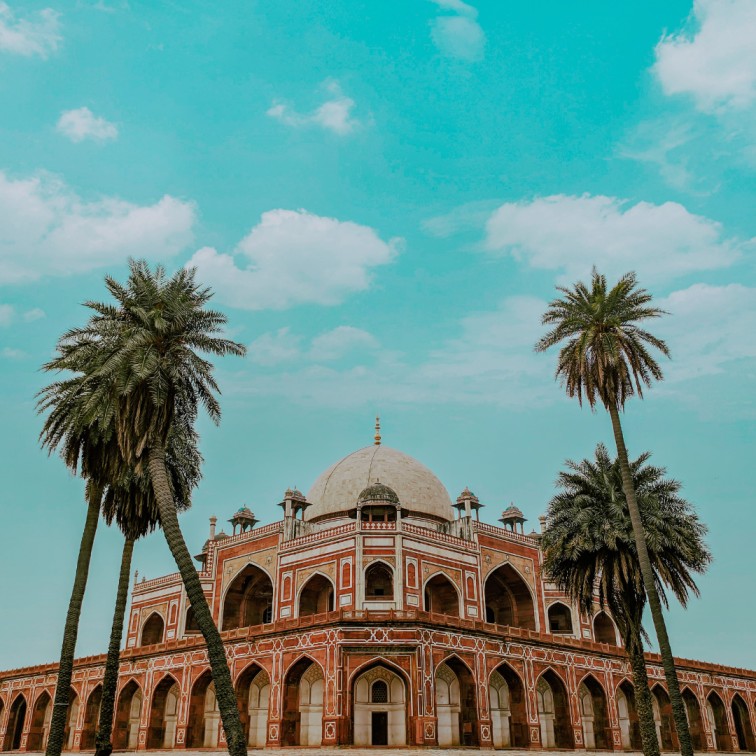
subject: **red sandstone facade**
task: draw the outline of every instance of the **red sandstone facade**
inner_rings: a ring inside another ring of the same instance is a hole
[[[584,617],[542,577],[538,534],[525,535],[519,510],[507,510],[500,528],[477,521],[478,500],[466,489],[453,508],[443,487],[429,470],[407,456],[378,445],[355,453],[326,471],[307,496],[287,491],[282,520],[258,529],[249,510],[241,510],[233,517],[234,536],[212,533],[200,558],[202,584],[224,641],[250,746],[323,745],[418,745],[639,750],[640,743],[631,673],[611,619],[602,612]],[[224,746],[203,640],[196,630],[178,574],[134,583],[121,666],[113,733],[116,750]],[[756,672],[681,659],[678,668],[696,750],[756,751]],[[51,664],[0,673],[0,745],[3,750],[40,751],[46,738],[57,667]],[[93,749],[105,656],[78,659],[74,672],[66,740],[69,751]],[[647,656],[660,744],[667,751],[677,746],[663,674],[657,656]]]

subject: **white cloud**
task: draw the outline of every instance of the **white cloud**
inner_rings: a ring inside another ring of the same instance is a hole
[[[733,362],[756,358],[756,289],[735,283],[721,286],[698,283],[685,289],[676,291],[657,303],[671,315],[660,320],[655,332],[666,339],[672,353],[672,359],[665,367],[667,383],[677,383],[690,379],[726,372]]]
[[[431,21],[431,36],[434,43],[441,53],[445,56],[470,61],[476,61],[482,59],[484,52],[486,40],[485,34],[477,20],[478,12],[476,8],[460,0],[430,0],[442,10],[450,12],[454,15],[439,16]]]
[[[12,323],[15,318],[15,309],[12,305],[6,304],[0,304],[0,327],[8,327]]]
[[[153,261],[170,258],[191,243],[195,211],[192,204],[167,195],[152,205],[138,205],[113,197],[106,197],[86,202],[59,180],[47,175],[15,180],[0,172],[0,271],[0,283],[12,283],[35,280],[45,275],[62,275],[87,271],[125,260],[126,256],[149,256]]]
[[[0,51],[28,57],[37,56],[45,59],[58,48],[60,41],[58,13],[50,8],[38,11],[33,18],[23,19],[17,18],[11,8],[4,2],[0,1]]]
[[[492,254],[510,254],[534,268],[561,271],[560,281],[569,281],[586,277],[594,264],[610,277],[635,269],[643,283],[666,281],[692,272],[726,267],[737,260],[746,246],[753,243],[724,237],[721,223],[690,213],[680,204],[671,201],[658,206],[644,201],[634,205],[614,197],[556,195],[525,202],[504,204],[493,213],[487,222],[485,247]]]
[[[0,353],[3,358],[11,360],[19,360],[29,356],[28,354],[22,350],[17,349],[8,347],[4,347]]]
[[[303,210],[298,211],[275,209],[263,213],[260,221],[240,243],[234,253],[243,259],[240,267],[233,255],[224,254],[208,247],[198,250],[188,264],[198,268],[203,280],[213,287],[220,301],[235,307],[253,310],[285,308],[300,304],[336,305],[352,294],[367,289],[371,283],[371,268],[392,262],[398,252],[399,238],[384,242],[372,228],[355,223],[316,215]]]
[[[692,96],[698,109],[709,114],[729,109],[738,110],[756,102],[756,3],[752,0],[695,0],[690,24],[695,30],[664,36],[656,46],[656,60],[653,69],[666,95],[687,94]]]
[[[291,127],[303,127],[313,125],[319,126],[341,136],[349,134],[361,125],[360,121],[352,116],[352,112],[355,106],[355,101],[343,94],[340,86],[336,81],[328,80],[323,85],[330,98],[309,114],[301,114],[286,104],[277,101],[265,112],[268,116],[274,118]]]
[[[94,115],[88,107],[82,107],[77,109],[62,112],[56,127],[59,132],[74,142],[80,142],[87,139],[101,142],[116,139],[119,133],[116,125],[100,117]]]
[[[257,338],[249,345],[248,352],[250,360],[255,364],[267,367],[274,366],[300,359],[302,355],[301,347],[302,337],[291,333],[289,327],[283,327],[272,333],[266,333]]]
[[[311,345],[310,358],[317,361],[330,361],[339,359],[347,354],[356,350],[373,349],[377,347],[378,343],[374,336],[367,331],[350,326],[340,326],[314,338]]]
[[[25,322],[33,322],[42,319],[46,317],[46,313],[40,308],[33,308],[23,313],[23,318]]]

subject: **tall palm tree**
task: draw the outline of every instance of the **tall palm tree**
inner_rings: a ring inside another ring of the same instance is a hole
[[[535,351],[543,351],[564,341],[559,353],[556,376],[562,380],[568,396],[577,398],[581,405],[584,397],[593,409],[599,400],[610,415],[621,473],[642,577],[657,637],[680,744],[682,756],[693,756],[692,743],[661,603],[656,586],[632,479],[619,413],[624,409],[626,400],[635,394],[642,398],[644,387],[663,377],[661,369],[649,350],[651,346],[668,357],[669,353],[666,343],[641,327],[639,323],[662,316],[663,311],[651,304],[652,297],[646,290],[638,288],[635,273],[626,274],[609,290],[604,276],[593,268],[590,288],[580,281],[571,288],[557,287],[564,297],[553,300],[542,318],[543,324],[554,327],[536,343]]]
[[[618,625],[633,673],[644,755],[657,756],[659,751],[644,655],[642,618],[646,599],[627,501],[623,491],[622,472],[617,460],[612,460],[602,443],[595,449],[595,460],[566,461],[567,471],[560,472],[557,481],[558,492],[549,503],[546,528],[543,536],[544,568],[551,579],[577,603],[581,611],[591,615],[596,598],[602,608],[607,607]],[[692,573],[703,573],[712,558],[703,540],[706,530],[688,502],[679,495],[680,482],[665,477],[666,469],[648,464],[650,453],[645,453],[629,464],[645,534],[656,587],[662,601],[667,605],[666,588],[686,607],[690,593],[699,595]]]
[[[206,308],[212,292],[196,283],[194,270],[181,270],[169,278],[162,267],[151,270],[146,262],[131,260],[129,277],[125,287],[108,275],[105,283],[116,304],[86,303],[95,313],[84,328],[70,330],[66,337],[69,342],[97,345],[102,361],[95,375],[96,405],[106,403],[104,398],[116,394],[115,400],[109,403],[118,446],[125,462],[139,474],[147,474],[158,506],[161,526],[182,578],[197,624],[205,639],[218,703],[230,755],[245,756],[246,744],[222,640],[213,620],[197,573],[180,529],[168,469],[167,439],[173,426],[184,417],[194,419],[201,405],[216,424],[220,420],[219,389],[213,375],[213,365],[198,353],[221,355],[246,353],[242,345],[218,335],[227,321],[223,314]]]
[[[103,517],[108,525],[115,522],[125,535],[112,626],[105,667],[98,727],[95,740],[96,756],[109,756],[112,752],[112,732],[124,619],[126,609],[134,541],[159,527],[159,509],[147,474],[136,474],[132,469],[124,468],[124,475],[108,487],[102,502]],[[172,494],[178,510],[187,509],[191,503],[191,493],[200,480],[202,458],[197,448],[198,437],[192,423],[182,414],[181,423],[175,422],[169,434],[166,457]]]

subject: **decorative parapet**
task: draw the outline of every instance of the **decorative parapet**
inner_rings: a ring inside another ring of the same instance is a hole
[[[474,521],[473,525],[476,531],[490,534],[502,539],[528,544],[530,546],[538,547],[539,543],[539,539],[534,536],[514,532],[504,528],[493,526],[484,522]]]
[[[281,550],[290,550],[307,544],[325,541],[340,537],[346,534],[356,532],[357,522],[350,522],[339,526],[301,536],[282,543]]]
[[[147,580],[143,578],[141,582],[136,583],[133,587],[132,595],[136,595],[150,591],[163,586],[176,584],[180,585],[182,582],[180,573],[176,572],[171,574]],[[200,577],[204,574],[200,572]]]
[[[476,552],[478,551],[478,545],[473,542],[435,530],[408,523],[402,523],[402,529],[404,533],[422,537],[432,541],[439,541],[451,545],[455,548]]]

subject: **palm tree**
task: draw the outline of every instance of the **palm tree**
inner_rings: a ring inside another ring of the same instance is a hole
[[[624,408],[626,400],[635,394],[642,398],[644,386],[650,386],[652,379],[662,380],[662,371],[647,347],[653,347],[668,357],[669,351],[664,342],[639,326],[641,322],[661,316],[663,311],[651,305],[651,296],[646,290],[638,288],[635,273],[626,274],[608,291],[606,278],[593,268],[590,288],[580,281],[571,288],[557,287],[564,296],[551,301],[541,323],[554,327],[535,344],[538,352],[565,341],[559,352],[556,376],[562,380],[568,396],[577,398],[581,406],[584,396],[593,409],[599,399],[610,415],[625,494],[632,526],[640,570],[657,637],[680,744],[682,756],[692,756],[693,750],[685,711],[682,700],[669,638],[651,563],[633,483],[619,413]]]
[[[158,506],[161,527],[180,572],[198,626],[205,639],[220,712],[230,755],[245,756],[246,744],[222,640],[215,626],[196,570],[180,530],[168,467],[167,439],[175,423],[195,418],[201,404],[215,423],[220,421],[219,389],[213,377],[213,365],[197,353],[244,355],[244,346],[218,335],[227,320],[222,313],[205,308],[212,293],[195,282],[195,271],[183,269],[168,279],[162,266],[152,271],[145,261],[130,261],[130,274],[125,287],[108,275],[105,283],[116,304],[86,303],[95,313],[84,328],[68,331],[67,342],[96,345],[102,360],[95,374],[95,406],[107,405],[123,460],[138,474],[147,474]],[[115,394],[114,401],[105,400]]]
[[[551,579],[577,603],[581,611],[591,615],[596,598],[602,608],[607,607],[617,623],[633,672],[644,755],[657,756],[659,751],[644,655],[642,621],[646,598],[620,467],[617,460],[612,460],[602,443],[595,449],[595,460],[566,461],[567,471],[560,472],[557,481],[558,492],[549,503],[546,528],[543,536],[544,568]],[[699,595],[692,573],[702,573],[712,559],[703,540],[706,530],[689,503],[680,496],[680,482],[665,477],[666,469],[648,464],[650,453],[645,453],[629,464],[645,534],[656,587],[662,601],[667,605],[666,589],[670,590],[684,607],[690,594]]]
[[[159,527],[159,509],[147,475],[135,473],[132,469],[125,468],[122,478],[108,487],[102,502],[103,517],[108,525],[115,522],[125,535],[112,626],[105,667],[98,727],[95,740],[96,756],[109,756],[112,752],[112,732],[124,618],[127,602],[134,541]],[[200,480],[202,458],[197,448],[198,438],[192,422],[175,422],[170,432],[166,457],[173,497],[179,510],[187,509],[191,503],[191,493]]]

